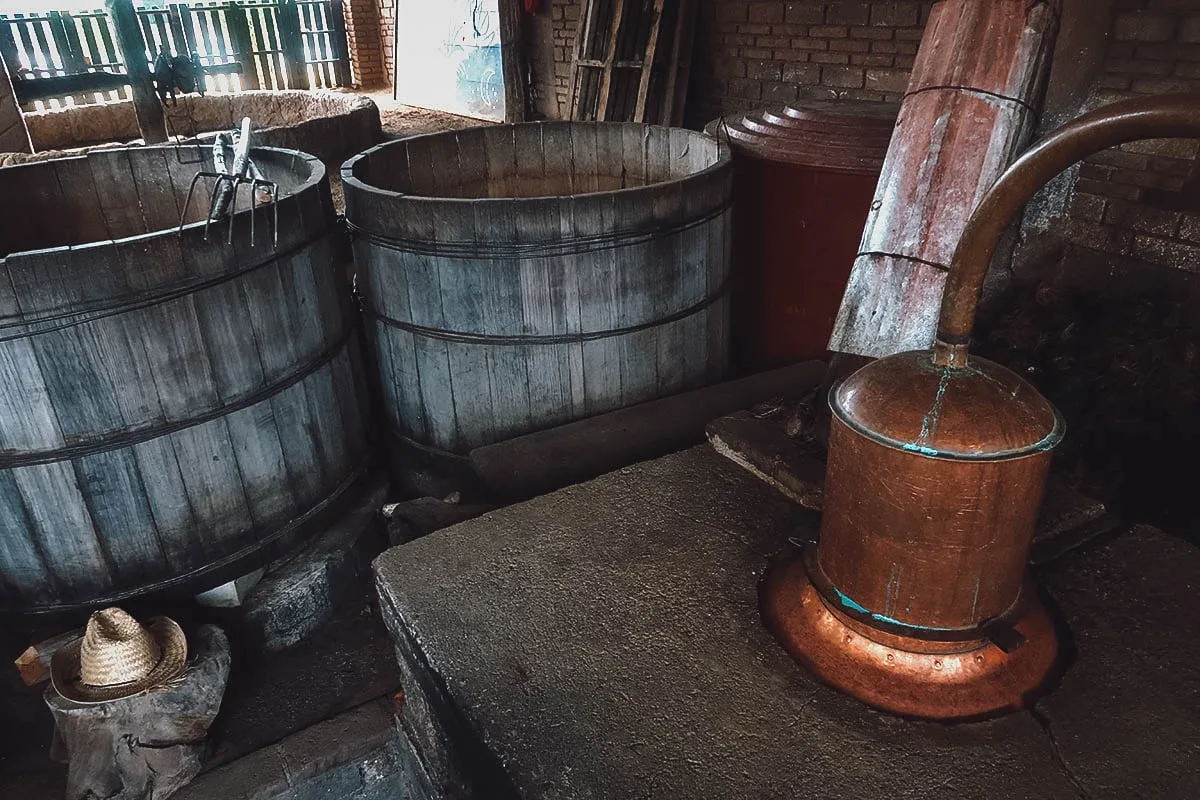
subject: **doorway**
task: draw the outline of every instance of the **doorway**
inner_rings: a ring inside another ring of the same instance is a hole
[[[505,94],[501,50],[499,0],[398,0],[395,45],[395,99],[406,104],[489,120],[502,121],[505,115]]]

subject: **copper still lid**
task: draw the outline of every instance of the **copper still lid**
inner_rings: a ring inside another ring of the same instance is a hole
[[[852,101],[812,101],[801,104],[757,110],[716,119],[704,128],[708,134],[727,140],[734,150],[789,164],[833,170],[878,173],[882,167],[898,113],[898,105]]]
[[[936,458],[978,460],[1010,458],[1051,449],[1064,437],[1064,423],[1057,410],[1020,376],[993,362],[973,356],[965,369],[936,365],[929,351],[912,351],[872,362],[842,381],[829,396],[833,413],[851,429],[885,445]]]

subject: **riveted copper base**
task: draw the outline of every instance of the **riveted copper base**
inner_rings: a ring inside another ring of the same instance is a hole
[[[1027,640],[1008,654],[990,642],[933,642],[875,631],[829,607],[810,582],[802,560],[797,558],[776,565],[763,580],[760,597],[761,610],[767,626],[791,656],[825,682],[878,709],[906,716],[945,720],[966,719],[1017,710],[1026,706],[1053,675],[1059,653],[1057,630],[1037,597],[1030,597],[1026,611],[1013,626]]]

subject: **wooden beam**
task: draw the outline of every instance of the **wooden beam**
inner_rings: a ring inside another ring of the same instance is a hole
[[[303,43],[303,35],[301,31],[298,6],[295,0],[280,0],[277,7],[280,42],[287,70],[289,89],[310,89],[304,56]]]
[[[142,138],[148,144],[162,143],[168,140],[163,111],[155,91],[146,55],[146,45],[132,0],[106,0],[106,8],[111,19],[126,70],[133,97],[134,108]]]
[[[96,71],[70,75],[14,80],[13,85],[18,102],[22,104],[37,100],[70,95],[112,91],[130,85],[128,75],[103,71]],[[203,67],[201,75],[244,74],[247,69],[240,61]]]
[[[596,111],[596,121],[607,121],[611,90],[613,65],[618,51],[618,41],[625,8],[626,0],[616,0],[611,24],[607,50],[605,58],[605,64],[602,75]]]
[[[511,123],[522,122],[527,119],[527,88],[523,28],[524,18],[523,3],[519,0],[499,0],[500,32],[500,41],[505,99],[505,122]]]
[[[258,73],[253,62],[253,46],[245,7],[232,2],[224,6],[226,22],[235,54],[240,62],[246,65],[240,72],[242,88],[253,90],[259,89],[260,85]]]
[[[15,88],[10,81],[8,69],[5,64],[4,56],[0,53],[0,152],[33,152],[27,128],[19,104],[19,98],[15,92]]]
[[[664,0],[655,0],[652,11],[654,17],[651,23],[651,28],[649,38],[640,68],[640,75],[637,96],[634,110],[633,121],[641,123],[646,121],[646,109],[649,93],[650,83],[655,63],[664,7]],[[673,66],[668,67],[673,71]]]
[[[943,0],[932,7],[875,196],[830,342],[831,351],[874,358],[932,346],[946,277],[955,247],[977,200],[1024,147],[1034,126],[1058,29],[1059,0]]]

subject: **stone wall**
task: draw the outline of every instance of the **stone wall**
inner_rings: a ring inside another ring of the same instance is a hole
[[[708,0],[699,6],[687,120],[693,127],[722,114],[768,104],[780,104],[801,99],[830,99],[838,97],[878,101],[897,101],[903,94],[932,1],[837,0],[829,3],[818,0]],[[534,81],[535,108],[544,116],[561,119],[569,113],[570,78],[581,0],[548,0],[534,25],[534,43],[530,55]]]
[[[1079,245],[1146,262],[1200,272],[1200,142],[1191,140],[1159,140],[1129,144],[1097,155],[1087,160],[1080,168],[1066,212],[1065,236]],[[1117,0],[1102,68],[1088,105],[1093,107],[1126,97],[1200,90],[1200,0]]]

